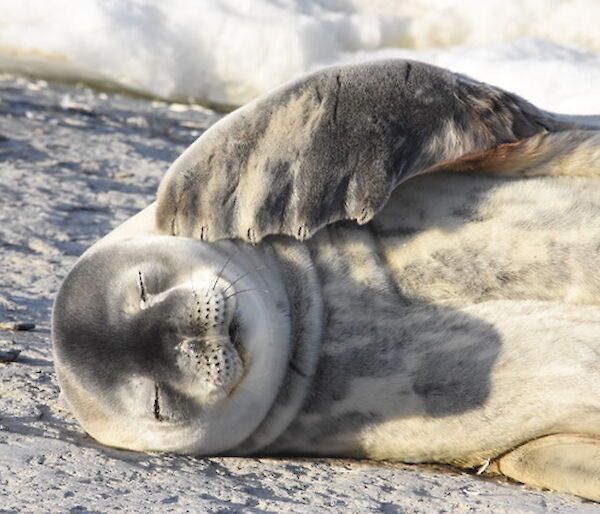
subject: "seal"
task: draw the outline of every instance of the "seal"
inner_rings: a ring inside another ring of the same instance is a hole
[[[387,61],[327,69],[283,86],[224,118],[199,138],[171,167],[159,187],[157,201],[86,250],[64,281],[54,304],[52,328],[56,371],[62,391],[84,429],[105,445],[142,451],[162,451],[202,455],[301,455],[346,456],[414,462],[437,462],[503,474],[530,485],[563,491],[600,501],[600,366],[600,281],[597,249],[600,245],[600,136],[596,120],[548,114],[511,94],[431,66],[407,61]]]

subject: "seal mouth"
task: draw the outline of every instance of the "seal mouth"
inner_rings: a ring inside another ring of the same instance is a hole
[[[177,363],[183,377],[185,391],[204,405],[212,404],[225,398],[230,395],[243,378],[246,367],[246,357],[242,341],[242,331],[238,313],[236,312],[231,317],[228,327],[217,333],[209,333],[199,337],[184,338],[176,347],[177,353]],[[155,415],[155,419],[160,420],[160,413]],[[158,394],[155,405],[159,405]]]
[[[244,357],[245,352],[242,343],[242,331],[239,315],[236,311],[232,316],[227,330],[218,335],[186,338],[176,346],[178,366],[183,374],[183,380],[176,389],[192,400],[194,410],[208,408],[232,395],[241,382],[246,373]],[[169,388],[156,381],[152,390],[153,396],[150,407],[151,417],[147,420],[152,426],[163,427],[180,427],[188,424],[187,419],[181,412],[182,405],[173,392],[169,393]]]

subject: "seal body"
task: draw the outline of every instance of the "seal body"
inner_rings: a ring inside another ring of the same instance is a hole
[[[547,114],[515,96],[438,68],[398,60],[325,70],[291,83],[231,114],[206,132],[173,164],[160,186],[157,201],[113,231],[82,255],[63,283],[54,305],[52,329],[56,369],[61,388],[83,428],[103,444],[142,451],[161,451],[205,455],[319,455],[446,463],[466,467],[483,466],[529,484],[564,491],[600,501],[600,188],[599,120]]]
[[[346,221],[329,226],[305,243],[275,235],[252,247],[244,243],[208,243],[177,237],[131,235],[126,225],[85,254],[60,292],[54,314],[55,359],[61,385],[84,428],[104,444],[140,450],[163,450],[194,454],[351,456],[414,462],[440,462],[466,467],[480,466],[519,449],[521,444],[558,434],[574,437],[577,448],[597,438],[600,414],[598,353],[600,349],[600,278],[597,273],[600,238],[600,204],[594,178],[510,179],[439,174],[420,177],[395,192],[385,209],[364,227]],[[223,389],[206,375],[211,366],[192,367],[199,379],[181,379],[190,351],[196,359],[236,357],[219,348],[220,340],[204,333],[177,335],[170,350],[156,345],[172,325],[189,327],[188,305],[207,294],[216,282],[219,299],[234,293],[236,305],[215,321],[217,334],[227,330],[231,316],[244,320],[242,348],[231,385]],[[98,307],[101,298],[77,292],[77,283],[85,284],[88,272],[109,290],[123,289],[135,299],[122,304],[104,300],[105,315]],[[564,470],[552,482],[536,481],[497,463],[490,467],[521,480],[595,498],[596,485],[581,489],[565,486]],[[139,269],[148,276],[146,333],[139,326]],[[160,361],[162,367],[138,367],[139,345],[149,346],[145,359]],[[558,454],[573,455],[571,440]],[[210,341],[213,347],[204,347],[193,341]],[[119,341],[111,349],[105,338]],[[77,296],[77,310],[68,301]],[[77,352],[66,342],[76,340]]]
[[[597,353],[600,348],[600,277],[597,271],[600,240],[600,209],[593,180],[508,180],[447,175],[423,177],[395,192],[387,207],[365,228],[345,223],[329,227],[308,243],[320,276],[326,323],[319,362],[309,396],[294,422],[270,450],[281,453],[359,456],[415,462],[442,462],[470,467],[479,466],[524,442],[547,434],[570,433],[598,434],[600,415],[600,390],[593,384],[599,384]],[[410,216],[400,215],[408,207]]]

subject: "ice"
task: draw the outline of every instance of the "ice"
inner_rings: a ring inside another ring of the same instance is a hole
[[[600,112],[600,30],[600,2],[593,0],[316,0],[79,0],[75,2],[68,0],[0,0],[0,68],[41,76],[100,83],[174,101],[234,106],[242,104],[286,80],[330,64],[388,57],[406,57],[431,62],[507,88],[548,109],[584,114]]]

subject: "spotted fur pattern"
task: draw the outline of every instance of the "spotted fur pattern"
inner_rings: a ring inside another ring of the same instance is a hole
[[[600,350],[600,192],[595,179],[574,178],[504,179],[446,174],[422,177],[396,190],[385,209],[367,226],[359,227],[347,222],[330,226],[308,242],[321,279],[326,330],[316,375],[304,406],[289,430],[268,450],[277,453],[362,456],[415,462],[432,461],[476,467],[526,441],[551,433],[597,433],[600,426],[600,399],[598,357]]]
[[[505,154],[495,159],[506,162],[506,154],[522,154],[518,143],[538,134],[537,146],[545,152],[550,144],[542,135],[573,128],[574,124],[542,111],[515,95],[433,66],[411,61],[391,60],[357,65],[331,67],[280,87],[228,116],[207,131],[177,159],[161,183],[158,196],[157,227],[164,233],[210,240],[235,236],[255,243],[267,234],[287,234],[303,240],[328,223],[343,219],[353,219],[364,225],[383,207],[394,187],[409,177],[432,169],[451,168],[456,160],[462,168],[494,160],[487,152],[501,145]]]

